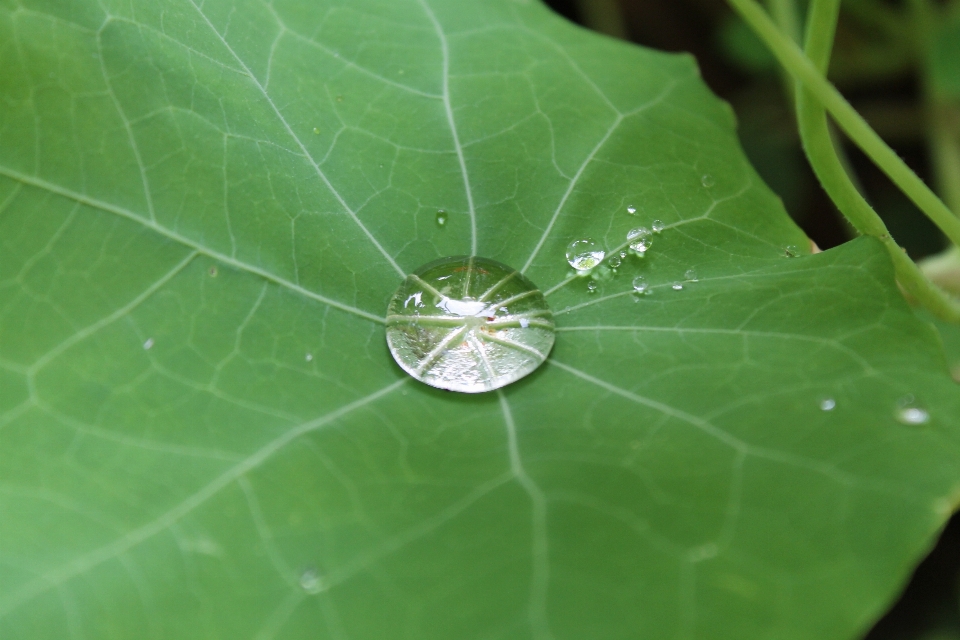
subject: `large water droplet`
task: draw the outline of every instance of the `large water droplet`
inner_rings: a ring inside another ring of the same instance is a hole
[[[648,284],[644,276],[636,276],[632,282],[632,286],[635,292],[640,293],[644,293],[648,288]]]
[[[543,295],[536,286],[516,270],[498,262],[478,257],[457,256],[438,260],[423,266],[407,277],[395,293],[388,307],[386,336],[389,348],[396,362],[414,378],[437,388],[468,393],[477,393],[500,388],[529,374],[544,362],[554,343],[554,325],[551,312]]]
[[[448,215],[446,211],[441,209],[436,212],[436,221],[437,225],[442,227],[447,223],[448,219]]]
[[[572,241],[568,246],[566,253],[566,259],[571,266],[579,271],[585,271],[593,268],[602,262],[606,254],[603,248],[591,238],[586,238]]]
[[[712,175],[708,174],[704,174],[701,178],[701,183],[705,188],[709,188],[715,186],[715,181]]]

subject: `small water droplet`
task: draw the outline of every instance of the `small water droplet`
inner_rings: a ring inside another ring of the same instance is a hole
[[[679,282],[676,282],[671,285],[672,290],[679,291],[684,288],[683,284]]]
[[[619,256],[621,259],[621,260],[626,258],[627,257],[627,253],[625,250],[621,250],[619,254]]]
[[[306,353],[305,356],[305,361],[310,362],[312,361],[314,356],[310,353]]]
[[[336,101],[339,102],[343,102],[344,98],[342,95],[337,95],[336,97]]]
[[[306,593],[313,594],[317,594],[324,590],[325,587],[323,578],[316,569],[311,568],[303,571],[300,577],[299,582],[300,586]]]
[[[634,215],[637,213],[637,209],[634,205],[629,205],[626,210],[629,214]]]
[[[665,228],[665,224],[661,220],[657,219],[652,222],[652,228],[653,232],[658,233],[662,232]]]
[[[799,248],[795,245],[788,245],[783,248],[785,257],[791,258],[799,256]]]
[[[587,289],[588,293],[595,293],[598,289],[598,285],[596,281],[594,280],[590,280],[587,285]]]
[[[644,276],[636,276],[632,282],[632,286],[635,292],[640,293],[644,293],[648,288],[648,284]]]
[[[639,227],[630,230],[627,234],[627,239],[630,243],[629,248],[641,256],[650,248],[652,242],[650,238],[650,231],[645,227]]]
[[[154,345],[154,339],[152,338],[148,338],[143,344],[143,349],[146,350],[150,350]]]
[[[896,416],[898,421],[906,425],[922,425],[928,423],[930,419],[929,413],[924,409],[913,406],[901,407],[897,412]]]
[[[208,271],[209,275],[212,277],[216,277],[218,274],[218,270],[216,266],[211,266]]]
[[[693,269],[688,269],[684,275],[685,279],[689,282],[698,282],[698,277],[696,271]]]
[[[318,127],[314,127],[313,129],[313,133],[318,135],[319,134],[321,133],[320,129]]]
[[[617,254],[613,254],[608,260],[610,267],[614,269],[618,268],[621,264],[621,257]]]
[[[448,219],[448,215],[445,210],[441,209],[436,212],[436,221],[437,225],[442,227],[446,224]]]
[[[602,262],[606,254],[599,244],[589,237],[571,242],[568,246],[566,253],[566,259],[570,265],[579,271],[588,271]]]
[[[715,181],[712,175],[708,174],[704,174],[701,178],[701,183],[705,188],[709,188],[715,186]]]
[[[832,398],[825,398],[820,402],[819,406],[822,411],[832,411],[836,406],[836,401]]]
[[[455,256],[434,261],[418,269],[403,282],[393,296],[387,310],[386,340],[391,354],[397,363],[413,378],[437,388],[467,393],[479,393],[503,387],[531,373],[544,362],[553,345],[555,337],[551,312],[542,293],[525,277],[507,265],[477,256]]]

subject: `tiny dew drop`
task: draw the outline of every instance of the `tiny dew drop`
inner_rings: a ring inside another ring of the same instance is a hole
[[[208,271],[209,276],[212,277],[217,277],[218,273],[218,270],[216,266],[211,266]]]
[[[702,186],[706,188],[710,188],[715,185],[715,181],[712,175],[708,174],[704,174],[701,178],[701,182]]]
[[[318,127],[314,127],[313,129],[313,133],[319,135],[321,132],[319,128]]]
[[[634,215],[637,213],[637,209],[634,205],[629,205],[626,210],[629,214]]]
[[[448,220],[448,215],[446,211],[441,209],[436,212],[436,222],[438,226],[445,226]]]
[[[902,407],[898,409],[896,416],[899,422],[906,425],[922,425],[928,423],[930,419],[929,412],[924,409],[917,407]]]
[[[672,290],[679,291],[684,288],[683,284],[679,282],[676,282],[671,285]]]
[[[785,257],[790,258],[797,257],[799,254],[799,248],[795,245],[788,245],[783,248]]]
[[[591,279],[588,283],[587,285],[587,289],[588,293],[595,293],[598,289],[598,285],[596,281]]]
[[[389,349],[397,364],[415,379],[437,388],[466,393],[478,393],[497,389],[520,379],[538,368],[547,358],[555,339],[552,314],[543,295],[532,282],[516,270],[498,262],[479,257],[457,256],[442,259],[426,264],[407,277],[396,291],[388,306],[386,336]]]
[[[832,398],[826,398],[820,401],[819,406],[822,411],[828,412],[833,410],[836,406],[836,401]]]
[[[314,357],[313,354],[309,353],[306,353],[305,356],[305,360],[306,362],[310,362],[312,361]]]
[[[647,290],[649,285],[646,280],[643,276],[636,276],[632,282],[632,286],[635,292],[639,293],[643,293]]]
[[[661,220],[657,219],[652,222],[652,228],[653,232],[658,233],[662,232],[665,228],[665,224]]]
[[[696,271],[693,269],[688,269],[684,275],[685,279],[689,282],[698,282],[698,277]]]
[[[148,338],[143,344],[143,349],[145,350],[149,350],[153,347],[155,343],[153,338]]]
[[[323,578],[316,569],[311,568],[303,571],[300,576],[299,581],[300,586],[307,594],[316,594],[321,592],[324,590],[325,586]]]
[[[608,260],[610,267],[614,269],[620,267],[622,259],[619,254],[613,254]]]
[[[579,271],[587,271],[593,268],[602,262],[606,254],[603,248],[595,241],[591,238],[582,238],[569,243],[566,253],[567,262],[575,269]]]

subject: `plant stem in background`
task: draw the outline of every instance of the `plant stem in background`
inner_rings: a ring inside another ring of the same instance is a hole
[[[860,137],[866,139],[874,152],[886,149],[924,190],[930,191],[876,135],[855,111],[823,77],[829,63],[839,9],[839,0],[813,0],[809,10],[805,46],[809,59],[773,25],[769,18],[752,0],[730,0],[781,61],[797,78],[797,118],[804,149],[815,173],[830,197],[860,233],[878,238],[886,247],[892,259],[901,286],[918,301],[944,320],[960,323],[960,304],[952,299],[927,279],[916,265],[894,241],[883,222],[858,191],[846,172],[837,154],[831,137],[823,103],[831,101],[846,119],[862,126],[852,128],[859,134],[864,128],[870,135]],[[944,209],[952,222],[958,222],[931,191],[930,196]],[[891,174],[864,145],[860,145],[886,173]],[[924,193],[915,189],[911,196]],[[879,153],[880,159],[887,160],[884,153]],[[960,224],[955,235],[960,239]],[[854,137],[850,130],[844,127],[848,134]]]
[[[592,30],[622,39],[629,39],[619,0],[578,0],[577,4],[583,24]]]
[[[824,77],[797,46],[782,34],[763,9],[753,0],[729,0],[736,10],[766,44],[784,67],[793,74],[830,113],[840,127],[866,154],[947,236],[955,244],[960,246],[960,221],[939,198],[870,127],[860,115]]]
[[[910,0],[913,30],[912,39],[920,72],[921,90],[927,125],[927,136],[936,183],[946,203],[956,215],[960,215],[960,107],[955,100],[943,95],[934,79],[932,44],[938,35],[938,25],[944,17],[940,8],[927,0]]]

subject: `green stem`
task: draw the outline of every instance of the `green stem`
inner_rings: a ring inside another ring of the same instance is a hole
[[[764,10],[753,0],[728,0],[770,49],[778,59],[830,113],[840,127],[907,196],[941,229],[954,244],[960,246],[960,221],[933,192],[871,128],[859,114],[823,76],[804,54],[797,45],[781,34]]]
[[[923,101],[927,122],[927,136],[936,185],[946,204],[956,215],[960,215],[960,114],[957,101],[945,98],[938,90],[932,75],[932,60],[931,43],[937,32],[937,23],[944,18],[938,7],[925,0],[911,0],[913,23],[913,39],[920,75]]]
[[[876,237],[883,243],[891,257],[900,285],[912,296],[937,316],[947,321],[960,322],[960,305],[949,297],[926,278],[917,266],[894,241],[883,222],[853,184],[836,152],[831,136],[825,111],[814,88],[797,80],[797,120],[803,146],[812,167],[825,190],[840,210],[860,233]],[[797,50],[800,60],[810,68],[811,74],[836,93],[834,89],[823,78],[829,63],[839,10],[839,0],[813,0],[809,9],[805,47],[809,59]],[[767,33],[780,44],[791,46],[771,22]],[[741,4],[750,5],[762,12],[751,0],[731,0],[739,10]],[[850,106],[837,94],[845,106]],[[777,52],[768,40],[768,45]]]

